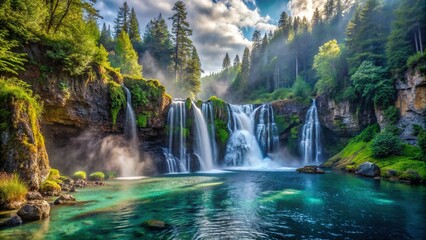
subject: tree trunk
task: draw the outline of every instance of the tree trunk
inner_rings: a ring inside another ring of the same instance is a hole
[[[419,52],[418,44],[417,40],[417,36],[415,32],[414,35],[415,41],[416,53]]]
[[[419,41],[419,45],[421,54],[423,54],[423,50],[422,41],[421,34],[420,25],[418,25],[418,29]]]

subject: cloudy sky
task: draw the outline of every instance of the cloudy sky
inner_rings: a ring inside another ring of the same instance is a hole
[[[322,0],[291,0],[289,4],[287,0],[184,0],[187,8],[188,16],[188,20],[193,31],[192,39],[199,53],[203,68],[206,74],[220,70],[222,62],[226,52],[230,53],[231,62],[237,53],[241,58],[244,47],[252,45],[250,41],[252,33],[255,29],[259,30],[263,33],[268,32],[275,29],[280,15],[282,11],[292,12],[298,15],[306,15],[311,16],[315,3],[322,2]],[[145,31],[145,27],[149,20],[161,13],[166,19],[173,15],[172,8],[174,4],[177,0],[126,0],[130,7],[134,7],[137,14],[140,26],[141,34]],[[101,23],[105,22],[113,27],[113,23],[119,8],[123,4],[124,0],[98,0],[97,7],[100,10],[103,17]]]

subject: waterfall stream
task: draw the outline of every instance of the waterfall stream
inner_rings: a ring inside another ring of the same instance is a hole
[[[301,150],[303,158],[303,163],[306,165],[312,164],[319,165],[322,159],[321,158],[322,152],[320,140],[321,136],[320,135],[320,126],[316,104],[315,99],[313,99],[313,102],[306,115],[305,122],[302,129],[302,139],[300,145]]]
[[[207,127],[206,120],[203,115],[200,109],[192,102],[192,106],[194,111],[194,117],[195,131],[194,135],[195,145],[194,152],[200,160],[201,170],[206,171],[212,170],[214,168],[213,159],[212,143],[211,142],[215,140],[211,138]]]

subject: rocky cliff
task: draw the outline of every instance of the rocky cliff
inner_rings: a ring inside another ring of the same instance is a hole
[[[46,179],[50,168],[43,137],[41,133],[39,121],[41,106],[39,102],[26,87],[23,82],[16,79],[0,79],[0,133],[1,137],[0,146],[0,171],[4,171],[10,173],[17,172],[22,179],[27,183],[30,189],[38,189],[43,181]]]
[[[400,80],[396,82],[397,95],[397,99],[395,105],[399,110],[400,114],[400,118],[397,124],[400,129],[402,129],[401,138],[405,140],[410,143],[414,143],[416,138],[413,135],[413,125],[419,125],[426,129],[426,77],[415,70],[409,70],[406,74],[404,80]]]

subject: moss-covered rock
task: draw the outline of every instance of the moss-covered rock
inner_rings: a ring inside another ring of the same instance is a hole
[[[40,193],[46,196],[57,196],[60,194],[61,190],[61,188],[59,184],[54,181],[46,180],[48,181],[43,182],[40,188]]]
[[[105,174],[102,172],[96,172],[89,175],[89,180],[92,181],[103,181],[105,178]]]
[[[72,178],[75,180],[85,180],[87,179],[86,174],[86,172],[84,171],[77,171],[73,174]]]
[[[0,78],[0,134],[2,137],[0,144],[0,169],[9,173],[17,172],[22,179],[27,183],[30,189],[38,189],[41,183],[46,179],[49,172],[49,163],[43,136],[40,129],[40,119],[43,107],[38,97],[34,95],[27,84],[17,79],[10,79]]]

